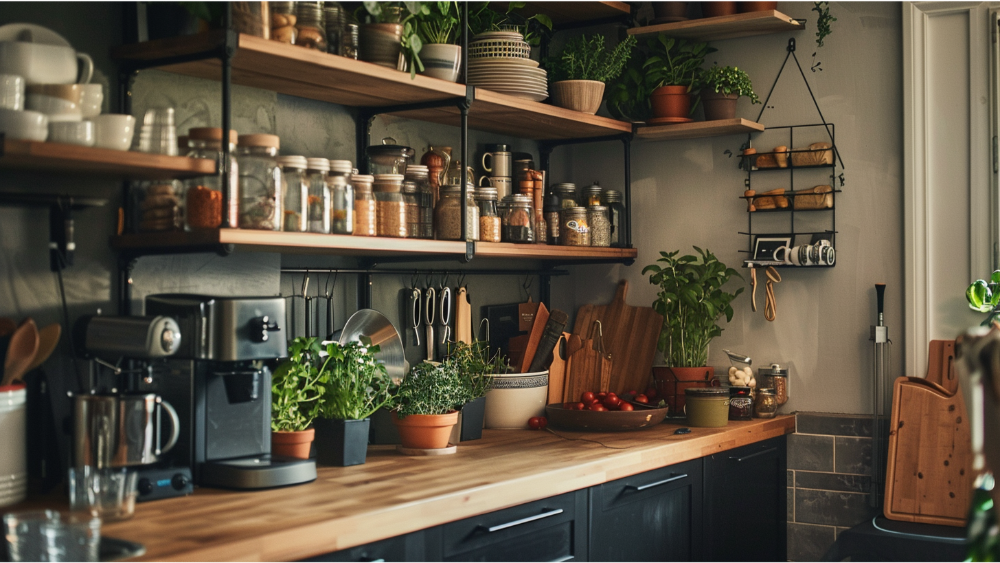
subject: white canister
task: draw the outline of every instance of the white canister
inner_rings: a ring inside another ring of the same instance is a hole
[[[0,387],[0,452],[4,452],[0,457],[0,506],[12,505],[24,499],[27,494],[26,414],[26,389],[24,384]]]

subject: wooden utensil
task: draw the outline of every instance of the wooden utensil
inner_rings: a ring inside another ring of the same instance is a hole
[[[566,339],[565,352],[566,363],[563,390],[563,401],[576,401],[582,392],[588,390],[583,388],[583,385],[576,385],[572,378],[573,360],[575,356],[584,346],[583,340],[578,334],[572,334]]]
[[[580,347],[574,351],[572,355],[568,355],[569,363],[567,370],[567,391],[563,394],[571,400],[586,391],[606,391],[610,382],[613,359],[607,351],[603,343],[601,325],[600,321],[595,321],[593,327],[593,337],[583,341],[576,335],[572,335],[570,341],[574,342],[574,338],[579,339]]]
[[[526,373],[531,363],[534,358],[543,334],[545,326],[549,319],[549,312],[544,303],[539,303],[531,328],[524,356],[520,365],[520,369],[521,373]]]
[[[17,326],[14,320],[10,319],[11,318],[0,317],[0,336],[6,336],[12,334],[16,330]]]
[[[471,326],[472,319],[470,298],[466,287],[460,287],[457,292],[456,301],[455,324],[455,341],[472,344],[473,340]]]
[[[11,338],[4,364],[4,376],[0,386],[8,386],[21,378],[34,359],[39,347],[39,337],[37,327],[32,319],[27,319],[21,326],[16,329]]]
[[[566,351],[564,345],[571,334],[565,332],[560,337],[553,351],[553,360],[549,368],[549,387],[547,403],[559,403],[564,401],[563,395],[567,363],[564,355]]]
[[[29,372],[37,368],[48,359],[57,347],[61,334],[61,325],[58,323],[54,323],[43,328],[38,331],[39,341],[38,348],[33,360],[26,370]]]

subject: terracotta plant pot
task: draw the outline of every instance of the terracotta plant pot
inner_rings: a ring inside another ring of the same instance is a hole
[[[439,449],[448,447],[448,443],[453,427],[458,422],[458,410],[442,415],[410,415],[400,419],[393,411],[392,420],[399,431],[403,448],[415,449]]]
[[[288,432],[271,431],[271,451],[272,455],[299,459],[309,459],[310,449],[314,439],[315,433],[314,429],[310,428],[304,431]]]
[[[605,86],[604,82],[589,80],[566,80],[552,83],[550,90],[551,98],[553,105],[591,115],[596,114],[602,102]]]
[[[381,24],[365,24],[360,27],[359,36],[359,46],[358,59],[364,61],[399,70],[402,65],[401,46],[402,24],[395,24],[383,23]]]
[[[322,465],[329,466],[351,466],[365,463],[370,429],[370,418],[359,420],[336,420],[317,418],[314,423],[316,431],[315,444],[317,462]]]
[[[716,2],[702,2],[701,4],[703,15],[706,18],[732,15],[737,13],[737,2],[721,1]]]
[[[424,67],[422,74],[451,82],[457,82],[461,60],[461,46],[445,44],[428,44],[423,46],[419,54]]]
[[[665,2],[652,2],[653,11],[656,20],[665,22],[674,21],[682,21],[688,19],[686,18],[688,2],[663,1]]]
[[[700,95],[704,108],[704,112],[706,121],[733,119],[736,117],[736,111],[738,96],[737,94],[730,94],[716,93],[710,89],[702,90]]]
[[[663,86],[653,91],[650,98],[654,117],[659,118],[688,118],[690,113],[691,105],[691,97],[687,86]]]
[[[737,2],[737,8],[740,13],[744,13],[765,11],[776,10],[777,6],[777,2],[768,2],[746,1],[741,2]]]

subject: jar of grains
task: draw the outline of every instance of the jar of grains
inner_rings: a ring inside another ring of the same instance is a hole
[[[623,233],[625,213],[625,208],[623,203],[622,192],[615,190],[606,190],[602,195],[602,204],[608,207],[609,220],[611,224],[611,246],[619,248],[623,247],[625,243]]]
[[[585,207],[566,207],[561,212],[560,235],[560,241],[562,245],[571,246],[590,246],[590,232],[587,220],[587,211]]]
[[[271,24],[270,39],[290,44],[295,44],[297,33],[296,25],[297,21],[295,10],[294,2],[286,1],[270,1]]]
[[[479,210],[474,198],[475,190],[474,185],[466,184],[466,208],[467,236],[463,237],[462,228],[462,188],[458,185],[441,185],[440,190],[440,197],[435,210],[435,224],[436,238],[446,240],[478,240],[479,222],[478,224]]]
[[[327,40],[322,2],[314,2],[298,1],[296,7],[297,20],[296,24],[297,34],[295,44],[301,46],[324,52],[327,52]]]
[[[352,234],[354,230],[354,216],[355,198],[354,189],[351,183],[352,163],[347,160],[330,160],[330,170],[327,180],[331,194],[331,232],[337,234]]]
[[[501,220],[498,213],[497,202],[498,192],[496,188],[490,187],[479,187],[476,191],[476,200],[479,206],[479,240],[487,242],[501,242]]]
[[[131,210],[138,212],[130,215],[138,232],[150,232],[182,230],[184,226],[183,206],[184,196],[184,189],[182,183],[176,180],[161,180],[135,185],[130,193]]]
[[[277,161],[277,155],[280,145],[279,137],[275,135],[261,134],[239,135],[238,153],[240,198],[239,203],[239,228],[275,231],[281,228],[280,218],[282,214],[282,173]]]
[[[534,218],[532,206],[532,198],[526,195],[514,194],[510,198],[510,203],[506,213],[503,230],[503,238],[504,242],[521,243],[534,243]]]
[[[577,206],[576,197],[577,190],[575,184],[571,183],[558,183],[551,186],[550,192],[558,196],[560,209]]]
[[[218,173],[193,179],[187,182],[185,210],[187,229],[211,229],[223,226],[223,200],[228,198],[225,227],[235,227],[238,223],[239,168],[235,156],[235,147],[237,140],[237,133],[231,130],[228,140],[230,152],[228,181],[223,176],[225,172],[222,160],[222,128],[191,128],[188,137],[189,157],[210,159],[216,162]],[[223,188],[226,192],[224,199]]]
[[[282,191],[284,195],[283,207],[282,226],[281,230],[289,232],[307,232],[308,195],[307,160],[304,156],[279,156],[278,162],[282,169],[283,175]]]
[[[609,247],[611,236],[611,225],[608,216],[608,208],[601,205],[593,205],[586,208],[588,226],[591,232],[591,246],[596,247]]]
[[[580,205],[587,207],[601,204],[602,187],[596,182],[594,184],[584,187],[580,191],[580,199],[579,201]]]
[[[395,237],[407,237],[406,204],[402,194],[402,184],[404,180],[404,174],[387,174],[374,174],[373,190],[376,202],[377,216],[377,230],[378,236]]]
[[[406,207],[406,230],[408,238],[419,238],[420,232],[420,206],[418,188],[416,183],[409,180],[404,180],[402,188],[403,199]]]
[[[324,158],[307,158],[308,196],[308,221],[307,226],[309,232],[328,234],[331,232],[331,192],[326,178],[329,171],[329,160]]]
[[[372,175],[365,175],[353,174],[350,179],[354,189],[354,227],[353,234],[361,236],[377,236],[377,217],[376,202],[372,190],[372,186],[374,179]]]
[[[429,167],[422,165],[411,165],[407,164],[404,180],[414,182],[417,188],[418,213],[416,221],[419,228],[415,237],[429,239],[433,238],[434,204],[434,195],[430,181]]]

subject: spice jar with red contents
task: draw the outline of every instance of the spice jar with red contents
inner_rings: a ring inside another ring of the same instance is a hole
[[[288,232],[307,232],[308,195],[307,160],[304,156],[279,156],[278,162],[282,169],[283,184],[282,191],[284,195],[282,225],[281,230]]]
[[[218,173],[189,180],[186,184],[185,207],[185,225],[188,230],[199,229],[213,229],[223,226],[223,213],[226,212],[227,226],[236,227],[238,223],[239,189],[238,190],[239,169],[235,156],[235,147],[238,136],[236,132],[231,130],[228,139],[230,152],[229,163],[229,178],[224,178],[222,143],[223,135],[221,128],[205,128],[191,128],[188,137],[189,157],[210,159],[216,162]],[[228,207],[223,211],[223,200],[228,198]]]
[[[282,173],[277,161],[277,154],[280,147],[279,136],[266,134],[239,135],[238,153],[240,198],[239,209],[239,228],[272,231],[281,230],[280,218],[282,214]]]

